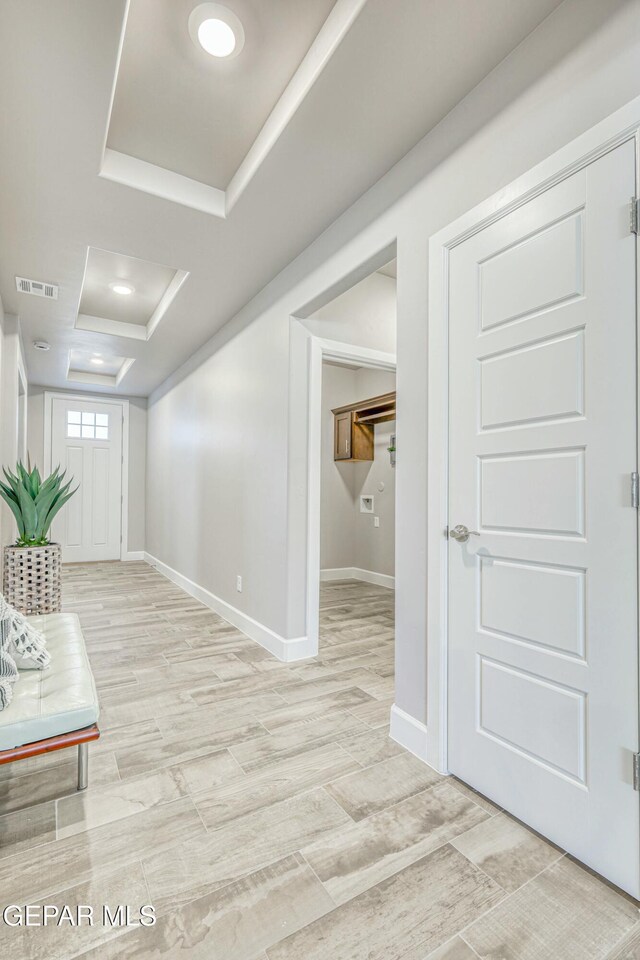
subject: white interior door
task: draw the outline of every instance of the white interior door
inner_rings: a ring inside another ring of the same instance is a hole
[[[464,542],[449,541],[449,770],[635,896],[640,895],[639,794],[633,790],[632,761],[638,748],[637,513],[631,502],[631,474],[637,469],[635,239],[629,232],[629,202],[635,191],[635,149],[629,141],[451,250],[449,297],[450,349],[450,456],[449,523],[479,531]]]
[[[119,559],[121,540],[121,516],[122,428],[123,412],[120,404],[73,398],[54,398],[52,402],[51,444],[52,452],[52,468],[59,464],[80,488],[57,515],[52,528],[52,539],[62,544],[63,562],[81,562]]]

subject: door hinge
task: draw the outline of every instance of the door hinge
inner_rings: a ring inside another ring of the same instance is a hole
[[[632,779],[633,783],[633,789],[636,791],[640,791],[640,753],[634,753],[633,756]]]
[[[632,197],[630,203],[630,219],[629,223],[630,227],[630,232],[637,235],[640,234],[640,198]]]
[[[640,477],[637,471],[631,472],[631,503],[632,507],[638,509],[640,506]]]

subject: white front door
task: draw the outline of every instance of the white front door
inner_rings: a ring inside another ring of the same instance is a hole
[[[120,559],[121,515],[122,431],[123,410],[121,404],[73,398],[54,398],[52,402],[51,444],[52,452],[52,468],[60,464],[79,489],[58,514],[53,524],[51,539],[61,543],[63,562],[78,562]]]
[[[635,241],[629,230],[629,199],[635,192],[635,149],[629,141],[472,236],[451,251],[449,291],[450,411],[449,525],[465,524],[473,533],[465,543],[449,539],[448,769],[637,898],[640,894],[639,794],[632,788],[633,753],[638,750],[638,517],[631,500],[631,473],[637,469]]]

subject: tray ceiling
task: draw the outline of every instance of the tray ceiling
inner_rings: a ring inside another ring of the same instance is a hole
[[[323,68],[272,145],[232,213],[225,220],[163,199],[99,176],[127,8],[126,0],[55,0],[4,0],[0,5],[0,32],[11,38],[0,59],[0,113],[6,133],[0,152],[0,187],[3,196],[0,236],[0,291],[6,312],[20,316],[30,383],[66,388],[71,348],[136,360],[116,387],[93,380],[93,391],[148,395],[235,316],[238,331],[328,253],[328,243],[299,255],[409,151],[558,4],[560,0],[446,0],[402,0],[402,15],[388,15],[401,7],[386,0],[366,0],[336,46],[327,45]],[[104,318],[101,325],[78,325],[88,246],[178,270],[172,283],[184,280],[150,339],[148,324]],[[589,24],[563,5],[526,54],[529,58],[553,37],[556,45],[546,61],[529,61],[528,83],[583,42],[612,14],[593,6]],[[371,194],[360,214],[362,223],[370,219],[421,177],[434,159],[429,139],[399,166],[382,193]],[[58,300],[31,296],[16,290],[16,275],[59,285]],[[47,340],[52,348],[44,353],[32,347],[35,340]],[[346,8],[337,0],[327,19]],[[486,23],[500,23],[500,30],[486,30]],[[475,109],[483,102],[474,94],[470,103]],[[201,184],[202,190],[216,192],[217,188]],[[284,268],[288,272],[267,287]]]
[[[308,50],[336,0],[229,0],[226,5],[239,16],[245,31],[245,45],[239,57],[229,60],[213,58],[194,46],[188,32],[188,17],[197,0],[131,0],[107,141],[108,147],[224,191]]]
[[[176,273],[174,268],[90,247],[88,252],[87,263],[80,304],[80,312],[98,317],[109,318],[134,324],[146,325],[159,303]],[[121,296],[111,290],[110,284],[119,280],[132,285],[133,293],[128,296]]]
[[[80,329],[141,339],[149,339],[188,276],[188,272],[150,261],[96,248],[90,247],[87,252],[86,264],[76,325]],[[118,292],[118,287],[123,287],[125,292]]]
[[[203,51],[188,23],[204,6],[191,0],[128,0],[100,176],[225,219],[285,130],[362,9],[367,0],[230,0],[223,4],[211,4],[235,19],[243,36],[239,54],[220,59]]]
[[[134,362],[133,358],[122,357],[99,351],[93,351],[75,348],[69,351],[69,362],[67,376],[67,380],[70,384],[79,383],[117,387]]]

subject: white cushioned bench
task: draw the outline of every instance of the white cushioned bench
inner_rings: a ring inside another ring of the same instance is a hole
[[[97,722],[99,715],[98,697],[78,618],[75,614],[61,613],[28,618],[30,623],[45,635],[51,658],[51,664],[43,670],[21,670],[19,679],[14,686],[12,703],[0,713],[0,764],[5,763],[78,744],[78,789],[85,789],[87,781],[88,742],[99,737]]]

